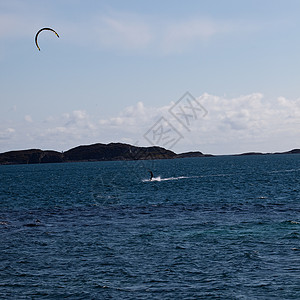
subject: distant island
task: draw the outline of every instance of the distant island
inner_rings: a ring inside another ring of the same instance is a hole
[[[60,152],[49,150],[31,149],[27,150],[11,151],[0,154],[0,164],[27,164],[50,163],[75,162],[90,161],[110,161],[133,160],[169,159],[188,157],[201,157],[212,156],[212,155],[199,152],[192,152],[177,154],[174,152],[158,146],[146,147],[141,147],[120,143],[114,143],[104,144],[98,143],[96,144],[79,146],[64,152]]]
[[[31,149],[27,150],[11,151],[0,154],[0,165],[25,164],[53,163],[76,162],[99,161],[111,161],[134,160],[170,159],[199,157],[212,157],[215,155],[209,154],[204,154],[200,151],[188,152],[177,154],[174,152],[158,146],[145,147],[141,147],[120,143],[114,143],[104,144],[98,143],[96,144],[79,146],[64,152],[60,152],[51,150]],[[300,149],[294,149],[290,151],[279,153],[265,153],[252,152],[237,155],[256,155],[279,154],[300,154]]]
[[[300,154],[300,149],[294,149],[289,151],[283,152],[268,153],[254,152],[249,152],[240,154],[236,154],[234,155],[239,156],[256,155],[268,155],[273,154],[271,155],[282,154]]]

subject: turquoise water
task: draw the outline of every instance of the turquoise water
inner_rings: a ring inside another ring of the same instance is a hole
[[[81,299],[300,299],[300,155],[275,155],[274,156],[220,157],[128,162],[104,162],[0,166],[0,299],[56,299],[60,298]],[[152,170],[156,179],[150,183],[148,169]]]

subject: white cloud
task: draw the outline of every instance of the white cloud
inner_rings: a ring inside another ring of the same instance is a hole
[[[94,129],[94,126],[90,120],[90,118],[86,111],[80,110],[75,110],[74,112],[62,114],[65,122],[64,127],[67,129],[72,130],[78,128]]]
[[[192,121],[188,129],[185,128],[168,112],[174,103],[170,103],[165,106],[156,108],[152,107],[147,107],[141,102],[125,109],[116,116],[106,120],[101,120],[100,124],[103,129],[110,132],[118,131],[121,139],[140,141],[141,144],[148,144],[143,135],[158,121],[160,117],[164,117],[172,126],[184,136],[184,139],[179,141],[174,147],[175,152],[193,150],[197,150],[209,153],[222,154],[247,152],[248,151],[260,151],[267,152],[288,150],[295,147],[300,147],[299,143],[300,127],[300,99],[291,100],[281,97],[275,100],[267,99],[261,93],[254,93],[249,95],[245,95],[235,98],[228,99],[228,98],[205,94],[196,99],[209,112],[205,117],[199,115],[198,119]]]
[[[26,115],[24,118],[26,122],[32,123],[33,121],[31,116],[30,115]]]
[[[146,146],[150,144],[143,136],[162,116],[184,137],[171,150],[178,152],[193,150],[197,150],[207,153],[219,154],[238,153],[250,151],[259,151],[266,152],[283,151],[299,147],[300,123],[300,99],[289,99],[282,97],[275,99],[267,99],[260,92],[231,99],[207,94],[201,96],[196,99],[209,112],[205,117],[199,116],[197,120],[191,120],[188,130],[171,115],[169,110],[175,103],[170,103],[160,107],[150,107],[141,102],[126,108],[110,118],[100,120],[83,110],[77,110],[58,116],[49,117],[45,122],[35,123],[26,122],[27,126],[20,125],[0,130],[0,140],[5,140],[0,146],[1,151],[8,151],[7,145],[15,145],[14,148],[22,149],[28,147],[48,148],[60,150],[65,150],[77,145],[100,142],[104,143],[113,142],[124,142]]]
[[[300,132],[299,128],[300,118],[300,99],[292,100],[288,100],[284,98],[279,98],[274,100],[265,98],[262,94],[257,93],[232,99],[207,95],[198,99],[209,112],[202,122],[193,126],[189,136],[192,140],[195,146],[197,143],[199,149],[204,148],[215,153],[236,153],[250,151],[263,151],[267,152],[288,150],[294,147],[299,147],[299,138]]]
[[[144,131],[148,129],[147,127],[151,126],[153,122],[155,122],[157,118],[161,117],[164,114],[166,114],[171,104],[164,106],[156,108],[157,107],[146,107],[143,102],[139,101],[136,105],[127,107],[116,116],[108,119],[99,120],[99,124],[109,127],[124,126],[122,129],[130,130],[131,132],[135,132],[139,131],[141,134],[144,129]]]
[[[0,140],[8,140],[12,138],[15,132],[15,129],[13,128],[6,128],[8,129],[0,130]]]

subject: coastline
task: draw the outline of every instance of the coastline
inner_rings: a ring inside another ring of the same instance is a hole
[[[170,150],[158,146],[144,147],[139,147],[128,144],[120,143],[113,143],[105,144],[97,143],[95,144],[78,146],[70,149],[64,152],[60,152],[52,150],[31,149],[23,150],[11,151],[0,153],[0,165],[30,164],[49,163],[85,162],[92,161],[117,161],[140,160],[171,159],[185,158],[202,157],[209,157],[222,156],[220,155],[204,154],[199,151],[186,152],[178,154]],[[300,149],[295,149],[284,152],[265,153],[259,152],[249,152],[238,154],[225,155],[228,156],[241,156],[264,155],[298,154],[300,154]]]

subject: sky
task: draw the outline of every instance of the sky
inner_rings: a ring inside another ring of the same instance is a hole
[[[187,1],[171,0],[102,0],[0,0],[0,152],[34,148],[46,150],[65,151],[75,146],[99,143],[121,142],[141,146],[157,145],[177,152],[197,151],[214,154],[233,154],[253,151],[264,152],[285,151],[300,147],[300,0],[191,0]],[[34,42],[35,33],[42,27],[52,27],[60,37],[49,31],[43,31],[38,38],[40,52]]]

